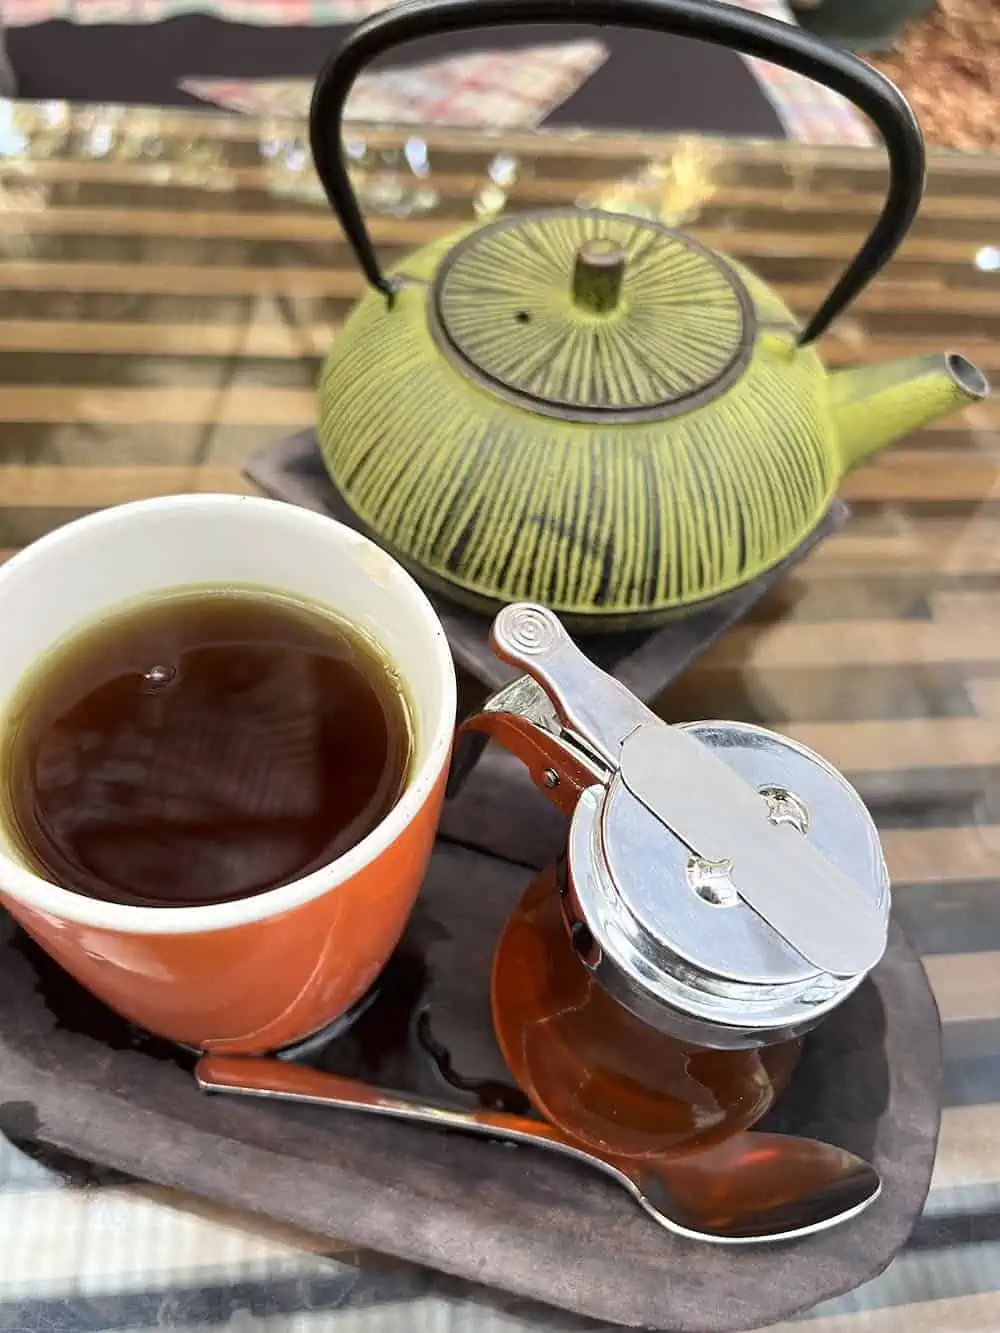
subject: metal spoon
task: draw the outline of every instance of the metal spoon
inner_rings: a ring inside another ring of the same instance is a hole
[[[550,1124],[518,1115],[496,1112],[467,1112],[406,1099],[354,1080],[274,1059],[207,1055],[200,1060],[194,1074],[202,1090],[274,1098],[387,1116],[550,1149],[598,1168],[622,1186],[655,1221],[676,1235],[714,1243],[757,1243],[802,1237],[837,1225],[862,1213],[881,1193],[881,1180],[875,1168],[847,1151],[815,1140],[767,1133],[744,1132],[718,1146],[672,1159],[642,1160],[604,1157],[584,1148]]]

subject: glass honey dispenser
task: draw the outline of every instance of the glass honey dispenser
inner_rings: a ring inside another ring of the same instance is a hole
[[[493,1026],[510,1071],[538,1112],[589,1148],[618,1157],[665,1157],[706,1147],[750,1127],[768,1111],[790,1080],[804,1035],[860,986],[885,950],[890,902],[889,878],[876,828],[859,796],[842,775],[811,750],[771,731],[725,720],[669,726],[577,649],[554,614],[536,605],[514,604],[498,614],[491,639],[498,656],[528,673],[494,696],[463,728],[491,736],[524,760],[536,785],[571,817],[566,848],[558,863],[536,876],[513,911],[496,949],[492,981]]]

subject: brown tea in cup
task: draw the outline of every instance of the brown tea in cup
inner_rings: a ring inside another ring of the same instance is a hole
[[[22,683],[7,718],[0,764],[5,819],[26,862],[42,877],[81,895],[125,904],[178,907],[225,902],[262,893],[329,864],[372,831],[397,802],[408,781],[412,747],[410,711],[397,674],[373,643],[356,628],[307,603],[261,590],[195,588],[176,591],[130,606],[68,637]]]

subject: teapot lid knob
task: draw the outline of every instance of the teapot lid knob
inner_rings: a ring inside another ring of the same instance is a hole
[[[596,238],[584,242],[577,250],[572,281],[572,297],[577,306],[595,315],[610,313],[619,305],[625,276],[627,257],[624,247],[611,238]]]

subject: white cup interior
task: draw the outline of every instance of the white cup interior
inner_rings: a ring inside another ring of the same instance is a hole
[[[371,834],[337,861],[337,880],[352,874],[390,842],[423,803],[446,761],[454,724],[456,679],[442,626],[422,591],[396,561],[358,533],[321,515],[279,501],[228,495],[191,495],[155,499],[104,510],[56,530],[0,567],[0,622],[4,629],[4,650],[0,658],[0,721],[27,672],[63,638],[127,603],[191,585],[249,585],[305,599],[351,622],[378,643],[401,675],[413,716],[415,749],[408,786],[398,804]],[[332,883],[329,869],[261,895],[232,903],[186,908],[140,908],[92,900],[51,885],[28,871],[0,820],[0,888],[46,911],[92,924],[143,930],[205,930],[266,916],[306,900]]]

